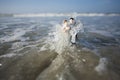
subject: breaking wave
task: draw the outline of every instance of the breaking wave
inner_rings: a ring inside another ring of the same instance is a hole
[[[106,13],[41,13],[39,14],[14,14],[13,17],[62,17],[69,16],[67,17],[71,16],[75,17],[82,16],[88,16],[86,17],[92,16],[90,17],[95,16],[120,16],[120,14],[112,13],[104,14]]]

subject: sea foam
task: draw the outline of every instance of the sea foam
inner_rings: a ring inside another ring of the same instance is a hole
[[[107,66],[108,62],[106,58],[100,58],[98,66],[95,67],[95,69],[98,73],[99,74],[101,75],[107,72]]]
[[[14,14],[13,17],[59,17],[70,16],[74,17],[73,16],[75,17],[80,16],[85,16],[89,17],[96,16],[120,16],[120,14],[112,13],[107,14],[103,13],[79,13],[73,12],[75,13],[45,13],[33,14],[34,13],[28,14]]]

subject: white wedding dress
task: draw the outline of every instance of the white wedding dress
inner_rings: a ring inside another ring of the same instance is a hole
[[[69,48],[71,43],[70,40],[70,30],[64,31],[63,28],[67,27],[63,25],[63,26],[58,29],[57,34],[58,39],[56,43],[56,50],[58,53],[62,53],[64,51],[68,48]]]

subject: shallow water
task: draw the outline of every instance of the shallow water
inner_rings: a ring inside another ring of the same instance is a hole
[[[120,17],[118,16],[104,16],[102,17],[77,17],[76,19],[81,21],[83,23],[84,27],[83,26],[84,31],[78,34],[77,44],[75,45],[67,46],[65,49],[60,47],[64,42],[63,43],[56,46],[57,42],[55,36],[56,38],[56,28],[60,27],[60,25],[63,19],[67,19],[69,17],[40,17],[36,18],[32,17],[32,18],[28,17],[24,18],[4,17],[0,18],[0,80],[120,80],[120,59],[119,61],[120,55]],[[59,51],[58,47],[62,49]]]

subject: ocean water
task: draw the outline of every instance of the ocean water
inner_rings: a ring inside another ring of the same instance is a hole
[[[77,44],[75,45],[69,45],[69,46],[64,42],[58,43],[62,40],[56,38],[61,36],[60,35],[59,29],[61,26],[62,20],[70,18],[67,16],[68,17],[61,16],[57,17],[51,16],[53,17],[1,17],[0,20],[0,80],[120,80],[120,59],[119,61],[120,55],[120,16],[77,16],[76,19],[78,21],[80,20],[83,25],[82,30],[82,32],[79,32],[77,36]],[[66,47],[63,47],[63,45],[67,45]]]

